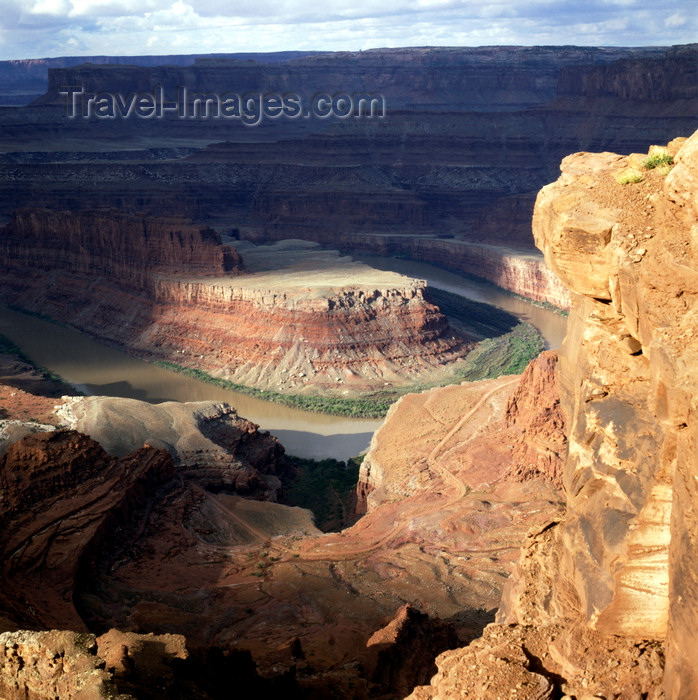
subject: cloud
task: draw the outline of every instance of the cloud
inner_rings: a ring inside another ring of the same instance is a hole
[[[669,29],[674,29],[685,26],[688,21],[686,16],[681,13],[677,12],[666,18],[664,22],[664,26]]]
[[[291,50],[355,50],[383,46],[511,44],[666,45],[693,42],[698,34],[697,14],[690,9],[695,0],[586,0],[583,4],[575,0],[401,0],[324,0],[241,0],[233,4],[225,0],[0,0],[0,59],[63,55],[189,53]]]
[[[28,7],[27,12],[34,15],[39,15],[62,16],[69,12],[71,6],[68,0],[36,0],[32,5]]]

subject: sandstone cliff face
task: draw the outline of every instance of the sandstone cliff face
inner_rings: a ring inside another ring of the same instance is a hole
[[[41,270],[47,272],[59,270],[77,276],[107,277],[118,281],[127,288],[138,290],[147,289],[151,277],[181,275],[212,277],[242,272],[242,262],[235,249],[221,244],[220,236],[211,229],[194,225],[185,220],[134,216],[115,210],[79,213],[41,210],[18,210],[0,234],[0,256],[6,269],[14,271]]]
[[[560,692],[579,697],[684,699],[698,695],[698,668],[695,661],[697,540],[696,505],[696,371],[698,356],[695,293],[698,283],[698,263],[694,242],[698,229],[698,133],[685,142],[668,145],[677,162],[671,173],[642,170],[643,182],[620,186],[616,179],[629,167],[641,167],[642,156],[576,154],[563,161],[561,178],[538,194],[533,231],[548,263],[576,294],[567,337],[560,354],[560,401],[568,425],[569,453],[562,472],[568,509],[561,523],[531,534],[518,568],[504,595],[498,619],[507,625],[493,628],[459,661],[444,657],[430,689],[423,689],[414,697],[438,697],[454,674],[474,683],[467,665],[473,654],[483,654],[482,660],[499,658],[504,645],[524,652],[513,665],[539,678],[520,679],[529,697],[553,697]],[[473,697],[489,698],[508,689],[511,678],[491,664],[473,688]],[[487,690],[484,685],[489,673],[498,685]]]
[[[648,58],[641,60],[634,58],[625,58],[603,66],[567,67],[562,69],[558,85],[559,94],[580,94],[586,97],[618,97],[626,100],[655,102],[680,99],[692,99],[698,96],[698,90],[695,80],[695,55],[693,46],[669,48],[665,57]]]

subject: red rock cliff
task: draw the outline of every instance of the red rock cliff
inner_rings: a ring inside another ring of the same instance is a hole
[[[468,649],[442,656],[432,685],[413,694],[415,698],[445,697],[458,679],[463,697],[499,698],[513,689],[526,688],[527,697],[601,697],[681,700],[698,696],[698,668],[695,655],[698,624],[698,485],[698,406],[698,340],[694,289],[698,288],[698,132],[681,146],[680,142],[668,145],[677,162],[673,169],[646,170],[642,156],[578,153],[563,160],[561,178],[539,193],[534,218],[534,234],[550,265],[575,295],[566,338],[560,354],[560,392],[570,446],[562,475],[568,506],[564,520],[530,534],[518,567],[505,592],[497,623]],[[641,182],[618,184],[630,168],[643,177]]]
[[[129,288],[145,289],[153,276],[163,275],[217,276],[242,272],[241,259],[233,248],[221,245],[220,236],[211,229],[198,226],[179,218],[157,218],[131,215],[115,210],[72,212],[25,209],[15,213],[0,235],[0,256],[6,269],[14,271],[33,270],[51,271],[58,270],[76,275],[106,276]]]
[[[299,272],[292,282],[284,274],[262,276],[262,282],[242,274],[242,261],[233,247],[221,245],[218,234],[178,219],[156,219],[113,211],[58,212],[23,210],[0,232],[0,257],[6,269],[0,293],[6,301],[50,316],[149,357],[164,359],[261,388],[328,391],[373,389],[423,376],[464,355],[470,346],[452,332],[444,316],[422,296],[425,283],[389,273],[354,284],[342,269],[318,285],[307,281],[308,270]]]

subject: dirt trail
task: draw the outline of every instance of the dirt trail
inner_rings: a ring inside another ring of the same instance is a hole
[[[482,395],[474,405],[460,418],[453,424],[448,432],[427,456],[428,467],[441,474],[446,482],[450,481],[456,490],[447,500],[429,504],[425,507],[400,513],[397,520],[390,531],[372,543],[359,546],[351,546],[335,541],[325,545],[334,546],[340,551],[313,551],[322,547],[322,537],[308,542],[313,549],[307,550],[289,547],[277,541],[272,541],[271,537],[252,525],[243,517],[221,503],[217,497],[198,486],[193,487],[219,510],[232,518],[255,538],[268,543],[270,548],[279,551],[296,559],[311,560],[327,560],[334,561],[354,559],[369,554],[382,547],[401,532],[413,519],[424,517],[435,511],[450,507],[463,498],[468,493],[468,487],[453,473],[440,464],[438,460],[439,456],[451,440],[462,428],[494,395],[505,391],[520,380],[518,375],[515,379],[499,385]],[[476,432],[469,438],[468,442],[476,437]]]

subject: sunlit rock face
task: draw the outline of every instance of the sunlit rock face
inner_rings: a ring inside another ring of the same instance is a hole
[[[561,179],[540,192],[533,224],[536,238],[552,268],[578,295],[561,355],[562,405],[571,426],[569,456],[564,470],[568,504],[562,565],[579,595],[581,612],[591,627],[604,632],[661,639],[666,635],[670,601],[670,582],[674,577],[668,558],[684,536],[672,537],[672,499],[680,506],[677,476],[691,464],[691,452],[676,450],[690,421],[691,354],[695,352],[693,308],[683,295],[693,289],[698,276],[690,245],[692,221],[686,205],[698,165],[690,142],[677,157],[677,165],[667,177],[647,170],[643,182],[620,185],[613,178],[639,158],[621,158],[612,154],[577,154],[563,161]]]
[[[559,362],[560,401],[567,427],[568,453],[562,474],[568,509],[563,519],[529,534],[519,563],[504,592],[497,622],[468,650],[444,653],[432,684],[415,692],[415,698],[445,697],[456,677],[479,698],[493,698],[505,688],[525,688],[530,698],[560,697],[686,698],[698,695],[698,673],[694,654],[698,619],[698,520],[695,513],[698,494],[696,395],[698,350],[696,291],[698,283],[698,136],[649,150],[674,156],[675,166],[649,170],[642,164],[647,156],[577,153],[563,160],[561,177],[539,193],[534,216],[534,236],[549,265],[572,291],[574,302]],[[640,182],[619,183],[630,168],[642,176]],[[466,670],[484,664],[475,674]]]

